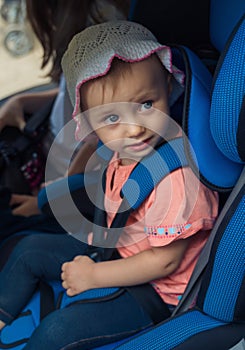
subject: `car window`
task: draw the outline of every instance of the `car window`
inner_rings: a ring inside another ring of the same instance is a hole
[[[45,71],[40,69],[42,56],[42,49],[25,17],[25,2],[21,0],[0,0],[0,82],[0,99],[8,96],[12,94],[29,88],[35,86],[49,82],[49,78],[45,77]]]

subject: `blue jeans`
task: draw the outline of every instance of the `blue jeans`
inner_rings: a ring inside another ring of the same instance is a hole
[[[118,291],[104,298],[87,300],[76,304],[72,304],[65,308],[54,311],[44,318],[39,326],[34,332],[28,343],[24,348],[25,350],[70,349],[91,349],[126,338],[153,325],[153,322],[136,301],[125,289],[118,289]]]
[[[88,349],[118,340],[129,336],[152,325],[153,321],[131,294],[122,288],[104,298],[87,299],[82,302],[71,305],[63,309],[59,309],[46,316],[33,334],[25,349],[39,350],[44,349]],[[71,260],[77,255],[86,254],[89,246],[66,234],[37,234],[24,237],[18,244],[0,274],[0,319],[7,323],[11,322],[19,313],[32,295],[40,279],[48,281],[60,280],[61,266],[65,261]]]
[[[0,319],[8,324],[16,317],[29,300],[36,288],[40,280],[50,281],[57,280],[61,280],[61,265],[65,262],[71,260],[77,255],[82,255],[87,253],[88,246],[84,243],[67,234],[56,234],[34,233],[36,234],[26,236],[20,240],[12,252],[8,260],[0,273]]]

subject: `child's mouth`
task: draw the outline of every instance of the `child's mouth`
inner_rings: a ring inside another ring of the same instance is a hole
[[[134,144],[128,146],[126,147],[132,151],[137,152],[142,151],[148,148],[149,148],[149,144],[152,139],[152,137],[150,137],[148,138],[143,141],[138,142]]]

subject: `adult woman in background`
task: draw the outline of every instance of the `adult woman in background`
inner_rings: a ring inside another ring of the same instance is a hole
[[[33,0],[26,0],[27,16],[35,33],[43,48],[42,69],[46,68],[51,63],[51,67],[48,74],[53,82],[57,83],[57,87],[46,91],[36,92],[21,93],[9,98],[0,110],[0,131],[6,126],[14,126],[22,130],[24,129],[26,122],[24,118],[24,114],[33,114],[44,105],[50,102],[54,101],[50,117],[50,124],[49,131],[44,139],[43,146],[43,150],[46,156],[52,143],[52,154],[56,156],[50,159],[50,164],[52,164],[51,174],[48,180],[52,180],[65,175],[71,161],[70,156],[74,150],[74,132],[68,128],[68,131],[55,138],[63,127],[71,120],[72,109],[70,101],[66,91],[66,85],[62,74],[60,62],[69,42],[74,35],[88,26],[114,19],[121,19],[126,18],[129,8],[129,1],[121,0],[45,0],[41,2]],[[12,214],[28,216],[38,213],[37,200],[35,196],[18,195],[12,194],[11,204],[15,206]],[[86,161],[94,151],[96,140],[84,144],[79,150],[69,171],[69,174],[83,171]]]
[[[60,130],[71,120],[72,108],[66,89],[66,85],[61,70],[61,59],[72,37],[86,27],[95,24],[114,19],[126,18],[129,7],[129,0],[46,0],[41,1],[31,0],[26,0],[27,16],[35,33],[43,48],[42,70],[50,64],[50,70],[48,74],[53,82],[57,83],[57,87],[48,91],[21,93],[8,99],[6,103],[0,108],[0,132],[6,126],[14,126],[23,131],[25,125],[24,114],[33,114],[44,105],[54,100],[50,118],[49,132],[45,137],[43,144],[43,150],[46,155],[52,143],[53,155],[56,155],[50,160],[53,166],[52,173],[52,181],[67,174],[67,168],[69,174],[82,172],[87,160],[94,151],[97,143],[96,139],[83,143],[73,160],[70,167],[70,155],[74,150],[74,132],[72,124],[66,133],[60,133],[61,137],[56,137]],[[0,230],[3,237],[19,231],[19,222],[25,228],[35,230],[55,232],[59,231],[60,227],[52,224],[40,215],[36,193],[32,195],[11,194],[10,203],[8,198],[2,198],[2,202],[11,204],[12,212],[6,203],[6,210],[1,209],[1,221]],[[22,235],[18,235],[14,240],[8,240],[1,249],[0,260],[0,269],[5,263],[11,251],[17,240],[21,239]]]

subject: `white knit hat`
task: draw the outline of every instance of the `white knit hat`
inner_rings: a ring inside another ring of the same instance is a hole
[[[174,76],[172,92],[169,101],[170,107],[182,93],[183,89],[184,74],[172,64],[172,57],[170,47],[160,44],[152,33],[145,27],[137,23],[124,20],[116,20],[94,25],[87,28],[73,37],[62,59],[62,67],[66,81],[70,98],[74,108],[73,113],[73,118],[81,112],[80,107],[80,89],[81,85],[90,80],[107,74],[111,66],[111,62],[115,57],[127,62],[133,62],[142,61],[154,53],[156,53],[163,65]],[[79,138],[83,138],[82,135],[86,135],[92,131],[85,118],[81,116],[78,128],[83,128],[79,132]]]

